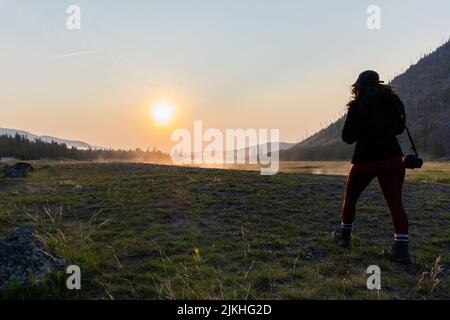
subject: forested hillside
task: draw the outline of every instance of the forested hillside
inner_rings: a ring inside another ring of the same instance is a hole
[[[149,150],[145,151],[140,149],[130,150],[81,150],[74,147],[69,148],[64,144],[54,142],[50,143],[37,139],[31,142],[27,137],[16,134],[14,137],[6,135],[0,136],[0,157],[14,157],[23,160],[56,159],[65,159],[85,161],[95,161],[99,160],[112,161],[135,161],[159,163],[170,163],[170,157],[158,150]]]
[[[417,64],[413,65],[404,73],[396,77],[391,83],[405,104],[408,120],[408,124],[416,141],[419,151],[426,159],[441,159],[450,158],[450,43],[449,41],[431,54],[424,56]],[[316,160],[350,160],[354,146],[349,146],[342,142],[340,137],[345,118],[341,118],[330,126],[290,149],[281,153],[281,159],[293,161]],[[411,152],[406,134],[399,137],[405,153]]]

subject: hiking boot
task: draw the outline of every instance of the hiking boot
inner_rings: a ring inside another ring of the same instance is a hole
[[[408,265],[412,264],[412,262],[409,251],[409,246],[408,242],[395,242],[392,248],[392,251],[387,255],[388,257],[391,261],[399,264]]]
[[[339,229],[332,233],[332,239],[340,246],[345,249],[347,249],[351,250],[352,245],[351,244],[351,235],[352,231],[350,230],[345,230],[341,228],[339,228]]]

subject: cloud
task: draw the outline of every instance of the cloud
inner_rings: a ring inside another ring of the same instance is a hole
[[[55,58],[67,58],[79,56],[91,54],[94,54],[98,51],[92,50],[87,50],[83,51],[79,51],[70,53],[62,54],[55,56]]]

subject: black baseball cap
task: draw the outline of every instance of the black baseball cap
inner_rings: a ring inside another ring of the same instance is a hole
[[[362,72],[359,76],[357,80],[354,84],[353,86],[360,85],[373,85],[377,84],[384,83],[384,81],[380,81],[380,77],[378,73],[375,71],[371,70],[367,70],[367,71]]]

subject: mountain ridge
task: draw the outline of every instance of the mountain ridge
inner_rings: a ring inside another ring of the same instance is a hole
[[[0,128],[0,136],[3,135],[15,136],[17,134],[27,137],[30,141],[34,141],[37,139],[43,140],[42,141],[51,143],[53,141],[60,144],[66,144],[70,148],[74,147],[78,149],[92,149],[93,147],[89,144],[83,141],[69,140],[55,137],[46,135],[36,135],[27,131],[15,129],[5,128]]]
[[[427,159],[436,160],[450,158],[450,144],[446,142],[450,140],[450,58],[450,40],[431,53],[426,55],[415,64],[411,65],[406,71],[393,79],[390,84],[404,102],[407,115],[407,124],[411,131],[420,154]],[[281,152],[280,159],[286,161],[299,161],[318,160],[327,161],[351,159],[354,147],[346,144],[341,140],[341,131],[345,122],[345,115],[326,128],[288,150]],[[410,153],[410,145],[407,135],[403,134],[398,138],[405,154]]]

